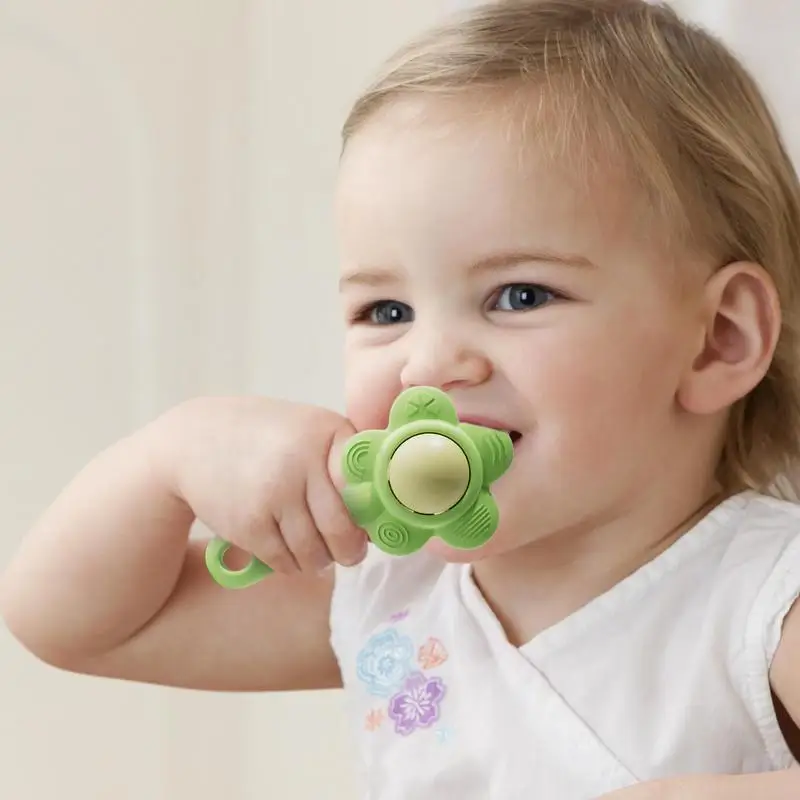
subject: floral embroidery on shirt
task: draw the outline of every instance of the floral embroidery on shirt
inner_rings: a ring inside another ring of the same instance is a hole
[[[417,648],[410,637],[401,633],[402,624],[385,628],[372,635],[358,654],[356,661],[357,676],[369,693],[386,699],[387,706],[371,706],[364,717],[364,730],[374,734],[390,719],[394,730],[398,735],[407,736],[418,730],[433,729],[441,744],[451,737],[451,729],[440,729],[441,704],[447,688],[441,677],[429,675],[425,672],[439,667],[448,660],[449,655],[442,641],[434,636],[428,636]],[[408,609],[392,614],[392,619],[400,623],[409,616]]]
[[[445,728],[439,728],[436,732],[436,738],[440,744],[444,744],[451,740],[453,733],[452,729],[444,727]]]
[[[357,656],[357,676],[364,683],[371,694],[386,697],[393,695],[402,685],[410,671],[414,650],[412,641],[407,636],[401,636],[393,627],[372,636]]]
[[[370,732],[376,731],[383,723],[386,717],[386,712],[382,709],[372,709],[367,715],[365,723],[365,728]]]
[[[423,645],[419,648],[417,660],[420,665],[423,669],[432,669],[441,665],[448,659],[448,653],[441,641],[433,637],[429,637]]]
[[[403,736],[408,735],[420,728],[430,728],[439,718],[441,700],[445,693],[445,687],[440,677],[430,677],[421,673],[414,673],[406,679],[402,690],[390,699],[389,704],[388,714],[395,724],[395,731]]]

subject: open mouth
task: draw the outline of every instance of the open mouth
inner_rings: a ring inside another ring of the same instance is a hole
[[[473,416],[468,414],[459,417],[461,422],[505,432],[511,437],[512,445],[516,446],[522,438],[523,434],[519,430],[506,428],[504,424],[497,420],[477,415]]]

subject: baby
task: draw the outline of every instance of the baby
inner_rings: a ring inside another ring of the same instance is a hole
[[[670,9],[638,0],[519,0],[474,9],[404,48],[356,104],[346,122],[336,205],[341,247],[341,298],[346,319],[346,417],[325,409],[260,398],[205,398],[186,402],[96,457],[42,516],[2,579],[2,613],[11,631],[39,658],[65,669],[116,678],[214,690],[275,691],[343,686],[349,695],[370,800],[673,800],[783,800],[800,797],[800,771],[794,768],[800,710],[800,618],[791,609],[800,591],[800,513],[789,480],[800,464],[800,185],[754,80],[719,42],[679,20]],[[452,550],[436,539],[418,553],[401,559],[375,551],[344,509],[337,465],[343,443],[358,430],[384,427],[393,398],[410,386],[435,386],[449,394],[462,420],[509,431],[515,443],[514,464],[494,487],[502,523],[489,543],[474,551]],[[275,574],[245,592],[220,589],[204,568],[204,543],[188,540],[194,519],[275,568]]]

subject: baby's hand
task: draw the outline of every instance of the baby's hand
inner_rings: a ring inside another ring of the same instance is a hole
[[[268,564],[275,572],[320,571],[333,562],[348,565],[359,563],[366,554],[368,536],[352,522],[338,491],[338,457],[342,446],[355,432],[349,420],[334,412],[317,407],[261,398],[201,398],[180,405],[160,420],[169,443],[167,450],[174,492],[190,506],[196,517],[216,535]]]

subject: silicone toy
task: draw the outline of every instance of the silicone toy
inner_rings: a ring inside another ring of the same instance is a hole
[[[508,433],[459,421],[453,404],[444,392],[431,387],[413,387],[400,394],[393,403],[387,429],[363,431],[351,438],[342,454],[342,471],[346,482],[342,498],[356,524],[363,528],[378,548],[391,555],[406,555],[417,551],[433,536],[438,536],[450,546],[463,549],[479,547],[490,539],[498,524],[498,509],[488,487],[509,468],[513,458],[513,444]],[[223,560],[229,544],[216,538],[206,549],[206,564],[215,581],[228,588],[243,588],[259,581],[271,572],[270,568],[254,557],[242,570],[228,570]]]

